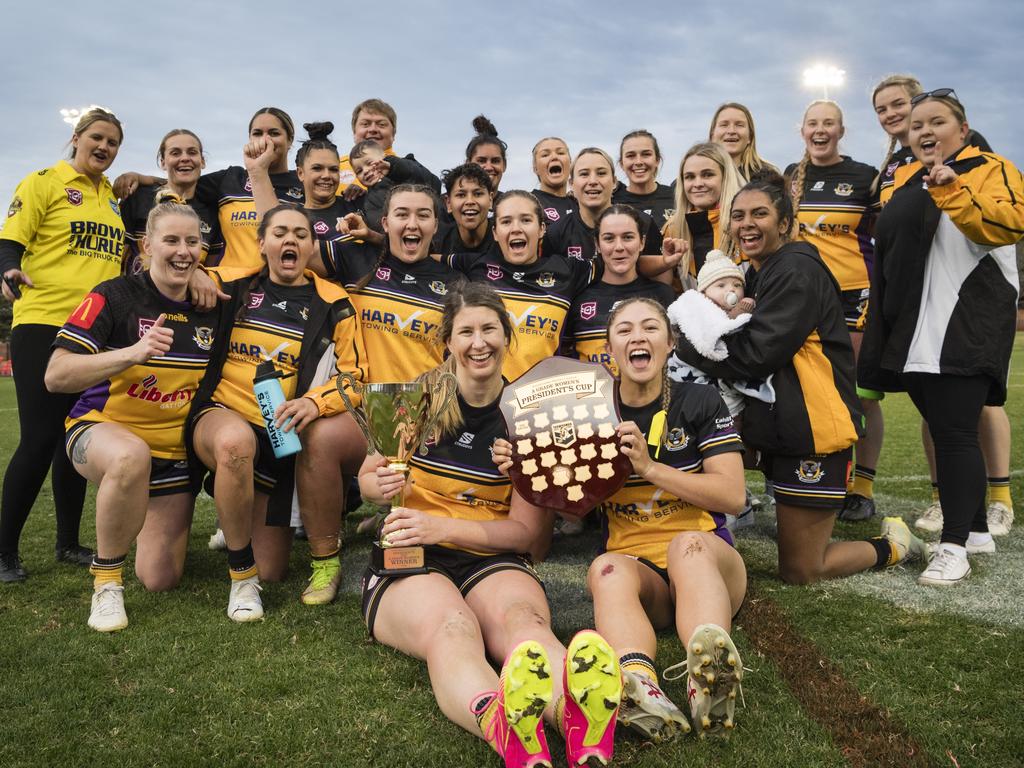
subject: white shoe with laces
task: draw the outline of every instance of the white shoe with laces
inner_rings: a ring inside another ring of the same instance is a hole
[[[618,714],[618,722],[657,744],[673,739],[678,732],[689,733],[692,728],[682,711],[675,705],[655,682],[643,675],[627,670],[622,670],[623,684],[622,698]]]
[[[922,516],[915,521],[914,526],[919,529],[934,532],[940,532],[943,527],[943,513],[940,501],[933,501],[925,511]]]
[[[943,586],[951,586],[962,582],[970,575],[971,571],[965,548],[961,548],[948,544],[939,544],[927,567],[918,578],[918,583],[922,585]]]
[[[253,621],[263,618],[264,613],[260,595],[261,588],[257,575],[243,580],[232,580],[227,613],[228,617],[237,622],[246,622]]]
[[[92,596],[91,611],[88,623],[89,627],[100,632],[111,632],[121,630],[127,627],[128,621],[124,605],[123,593],[124,589],[123,585],[108,583],[98,588]]]
[[[208,549],[215,551],[223,551],[227,549],[227,545],[222,528],[217,528],[214,534],[211,535],[208,541]]]
[[[1001,502],[991,502],[987,508],[987,522],[990,533],[994,536],[1008,535],[1014,519],[1014,511]]]

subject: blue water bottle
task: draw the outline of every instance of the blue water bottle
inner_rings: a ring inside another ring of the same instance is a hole
[[[286,401],[280,381],[285,375],[269,360],[264,360],[258,364],[253,383],[255,397],[266,426],[266,428],[275,457],[282,458],[301,451],[301,441],[295,431],[284,431],[275,425],[275,412],[279,405]],[[285,423],[286,427],[290,422],[289,418]]]

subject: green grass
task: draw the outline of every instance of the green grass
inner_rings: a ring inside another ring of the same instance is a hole
[[[185,579],[177,591],[149,595],[129,576],[126,595],[131,627],[106,637],[86,628],[91,586],[87,572],[53,562],[54,515],[48,488],[44,488],[23,537],[22,554],[31,575],[27,583],[0,586],[0,766],[98,765],[355,766],[497,766],[500,761],[480,742],[449,723],[435,706],[423,665],[369,641],[360,618],[357,582],[367,558],[367,542],[350,531],[344,555],[345,593],[336,604],[313,610],[297,602],[306,576],[307,546],[296,543],[289,580],[265,588],[266,621],[236,626],[224,616],[228,587],[223,554],[205,548],[214,521],[210,500],[201,500],[196,516]],[[835,663],[855,689],[906,730],[934,765],[994,766],[1024,766],[1017,725],[1024,694],[1024,536],[1021,525],[999,543],[997,555],[974,558],[970,584],[951,590],[924,589],[914,583],[919,567],[863,575],[810,588],[790,588],[777,581],[771,516],[765,513],[739,543],[759,595],[776,603],[799,633]],[[623,736],[617,750],[617,765],[840,766],[858,763],[834,741],[821,715],[803,709],[774,664],[754,651],[750,638],[757,630],[741,613],[734,636],[747,669],[737,731],[728,739],[684,739],[658,748]],[[918,442],[916,414],[904,396],[886,399],[887,438],[877,485],[881,508],[910,518],[928,502],[928,481]],[[564,639],[593,620],[582,582],[595,538],[586,536],[558,545],[554,559],[539,567],[548,584],[557,634]],[[0,460],[5,465],[18,437],[11,380],[0,380]],[[1013,425],[1024,424],[1023,375],[1016,373],[1011,382],[1009,413]],[[659,668],[682,659],[679,641],[667,633],[659,639]],[[839,527],[837,536],[857,538],[876,533],[878,522]],[[83,541],[94,541],[91,506],[84,515]],[[1014,498],[1024,500],[1024,477],[1013,475]],[[1021,439],[1014,446],[1012,468],[1024,467]],[[685,697],[679,683],[669,683],[666,690],[680,701]]]

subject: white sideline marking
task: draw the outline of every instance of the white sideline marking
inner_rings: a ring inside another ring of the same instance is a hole
[[[891,476],[881,474],[875,479],[882,484],[886,482],[903,483],[927,481],[931,481],[930,475],[913,475]],[[1024,470],[1012,470],[1009,475],[1011,477],[1018,477],[1024,474]]]

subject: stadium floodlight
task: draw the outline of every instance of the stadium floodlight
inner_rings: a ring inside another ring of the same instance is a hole
[[[85,107],[73,108],[61,108],[59,112],[64,122],[74,127],[82,116],[89,111],[96,108],[106,109],[94,104]]]
[[[841,87],[845,79],[846,71],[832,65],[819,63],[805,69],[803,73],[803,84],[810,89],[822,88],[824,99],[829,99],[829,87],[836,88]]]

